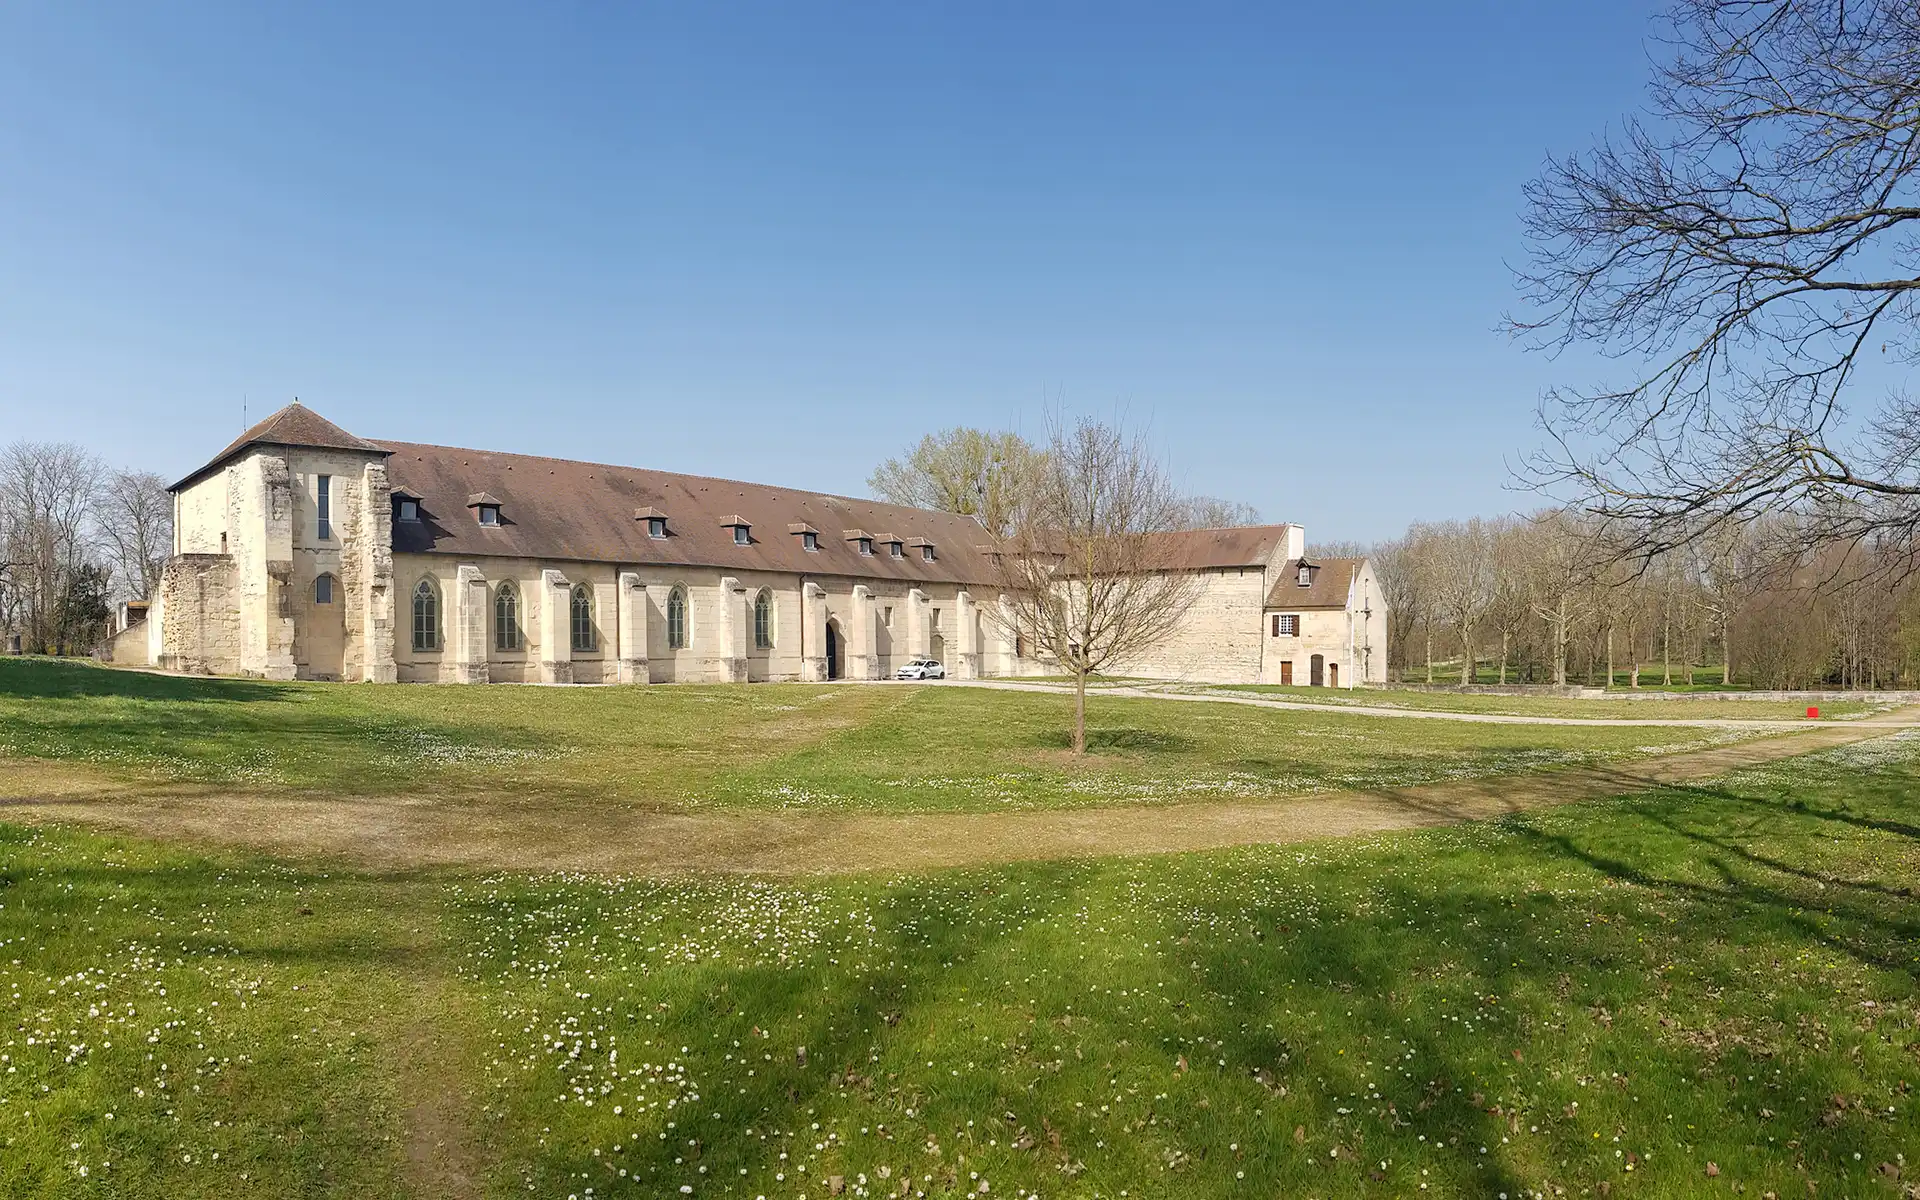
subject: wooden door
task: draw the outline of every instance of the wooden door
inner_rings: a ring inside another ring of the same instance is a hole
[[[1284,686],[1291,686],[1293,682],[1293,663],[1290,659],[1280,663],[1280,683]]]

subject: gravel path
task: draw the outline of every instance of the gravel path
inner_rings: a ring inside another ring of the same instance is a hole
[[[1284,700],[1252,693],[1164,690],[1152,686],[1105,685],[1089,690],[1089,696],[1157,699],[1234,704],[1271,709],[1395,718],[1427,719],[1492,724],[1630,727],[1636,726],[1730,728],[1753,730],[1800,730],[1815,724],[1803,718],[1771,719],[1697,718],[1597,718],[1462,712],[1373,705]],[[1002,680],[949,681],[946,685],[1056,694],[1072,694],[1069,685]],[[1852,722],[1870,719],[1861,716],[1822,719]],[[1920,727],[1920,715],[1906,718],[1907,727]]]

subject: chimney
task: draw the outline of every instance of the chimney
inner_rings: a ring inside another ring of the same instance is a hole
[[[1304,557],[1305,539],[1304,527],[1297,524],[1287,524],[1286,529],[1286,559],[1293,560]]]

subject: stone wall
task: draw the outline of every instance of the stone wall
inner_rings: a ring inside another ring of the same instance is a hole
[[[393,565],[395,677],[411,682],[711,682],[825,679],[826,624],[833,622],[840,642],[840,667],[846,678],[884,678],[937,644],[955,677],[1004,673],[1003,637],[972,594],[955,585],[890,584],[865,579],[699,568],[400,554]],[[436,600],[434,648],[414,650],[413,597],[423,581]],[[586,650],[572,646],[570,603],[575,587],[589,588],[594,636]],[[516,596],[518,649],[500,649],[496,604],[502,584],[511,584]],[[676,588],[687,598],[687,645],[671,646],[668,608]],[[758,646],[754,636],[754,603],[764,591],[771,605],[771,647]],[[1016,668],[1036,672],[1041,664],[1030,660]]]
[[[1386,682],[1387,614],[1370,562],[1354,578],[1348,609],[1267,609],[1260,618],[1264,649],[1259,681],[1268,684],[1312,685],[1312,656],[1321,655],[1323,685],[1346,687]],[[1275,633],[1275,617],[1296,616],[1298,635],[1288,636]],[[1337,673],[1327,670],[1328,665],[1337,665]]]
[[[239,593],[235,560],[228,555],[190,553],[174,555],[163,568],[153,612],[147,621],[157,635],[151,661],[164,669],[195,673],[240,674],[242,644]]]
[[[1226,683],[1253,683],[1261,678],[1262,649],[1259,625],[1267,586],[1266,573],[1259,567],[1213,569],[1196,575],[1196,593],[1177,629],[1160,644],[1109,669],[1109,673],[1158,679]]]
[[[145,621],[140,621],[116,632],[103,642],[96,654],[101,660],[119,665],[142,666],[152,665],[149,655],[149,630]]]
[[[258,446],[176,494],[175,552],[186,557],[225,556],[231,561],[232,619],[237,627],[235,660],[222,671],[277,679],[302,678],[392,680],[391,503],[382,456],[373,453]],[[329,478],[329,530],[321,537],[318,515],[319,479]],[[315,583],[322,574],[333,579],[330,604],[319,604]]]

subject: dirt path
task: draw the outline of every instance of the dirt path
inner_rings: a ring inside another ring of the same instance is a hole
[[[404,1172],[413,1195],[448,1200],[467,1200],[481,1196],[484,1169],[470,1082],[451,1065],[458,1057],[451,1045],[460,1030],[473,1028],[470,1015],[463,1012],[464,1000],[445,963],[445,946],[421,944],[415,960],[428,966],[411,984],[407,1018],[394,1046],[401,1094]]]
[[[1140,854],[1298,841],[1451,823],[1720,775],[1738,768],[1891,734],[1913,726],[1920,710],[1908,709],[1873,719],[1801,728],[1796,733],[1619,765],[1369,791],[1334,792],[1270,801],[1056,811],[959,814],[662,813],[589,803],[533,809],[508,803],[437,801],[431,798],[228,792],[184,786],[140,789],[63,764],[13,760],[0,773],[0,820],[71,822],[136,834],[242,846],[279,853],[333,856],[371,867],[442,865],[656,874],[695,871],[734,871],[787,875],[875,870],[916,870],[995,862],[1113,854]]]
[[[1166,685],[1102,685],[1090,694],[1102,697],[1137,698],[1230,704],[1271,709],[1364,716],[1495,724],[1624,727],[1684,727],[1729,728],[1757,731],[1805,729],[1810,723],[1803,718],[1730,718],[1580,717],[1479,712],[1281,699],[1266,695],[1205,690],[1178,690]],[[944,686],[960,686],[986,689],[1071,694],[1069,685],[1004,680],[951,681]],[[1875,717],[1827,718],[1848,722],[1892,717],[1888,712]],[[1916,710],[1907,710],[1906,723],[1920,726]]]

